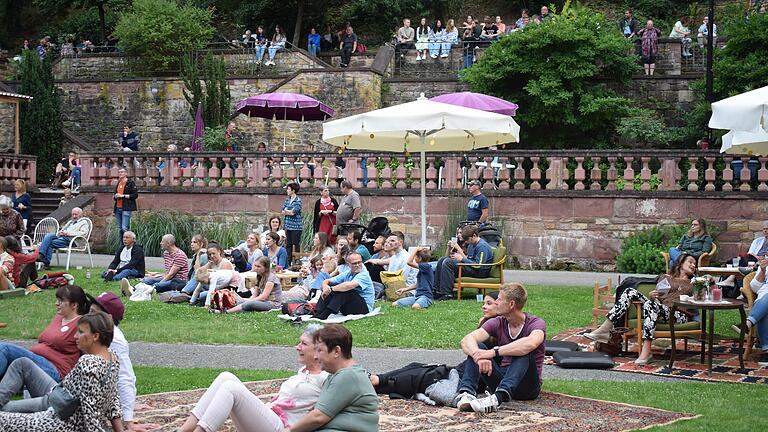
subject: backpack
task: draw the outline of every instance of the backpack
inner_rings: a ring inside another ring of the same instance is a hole
[[[366,45],[360,42],[358,42],[356,50],[356,52],[360,54],[363,54],[367,53],[368,49]]]
[[[229,289],[224,288],[214,291],[211,295],[211,299],[209,309],[215,310],[222,311],[222,312],[237,305],[235,294]]]
[[[60,272],[47,274],[33,282],[37,286],[42,289],[53,289],[70,284],[70,278],[74,283],[74,278],[70,275],[66,273]]]
[[[304,300],[292,300],[287,302],[283,303],[282,308],[282,313],[289,316],[294,317],[298,317],[304,315],[313,315],[315,312],[315,303],[310,303]]]
[[[239,272],[245,272],[249,271],[248,264],[246,257],[244,257],[243,252],[239,249],[233,249],[231,253],[231,261],[235,268]]]
[[[409,364],[402,368],[385,374],[380,375],[380,382],[376,389],[377,394],[388,394],[391,399],[410,399],[414,397],[416,393],[424,393],[427,387],[440,380],[448,378],[451,368],[445,365],[429,364],[418,363],[414,362]]]

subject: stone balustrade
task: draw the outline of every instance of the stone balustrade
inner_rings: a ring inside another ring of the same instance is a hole
[[[7,186],[12,186],[14,181],[18,179],[22,179],[26,181],[29,187],[35,186],[36,182],[36,156],[4,154],[0,158],[0,186],[7,190]]]
[[[768,157],[722,155],[714,151],[691,151],[518,150],[475,151],[467,154],[426,153],[426,189],[437,195],[464,188],[468,180],[479,179],[485,189],[496,195],[538,193],[577,195],[581,194],[610,193],[641,195],[655,193],[695,193],[717,197],[725,193],[768,192]],[[211,152],[141,153],[103,153],[82,155],[82,187],[111,187],[116,181],[118,167],[126,166],[140,188],[162,189],[207,192],[243,192],[242,188],[272,189],[296,180],[304,188],[320,187],[327,184],[335,188],[342,179],[348,179],[357,187],[389,194],[412,195],[420,190],[420,158],[419,154],[346,152],[341,155],[334,153],[225,153]]]

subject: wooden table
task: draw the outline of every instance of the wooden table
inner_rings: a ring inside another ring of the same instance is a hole
[[[675,332],[675,313],[677,309],[697,309],[701,310],[701,317],[702,321],[701,325],[705,338],[701,339],[702,347],[702,364],[704,361],[704,344],[708,342],[708,372],[711,376],[712,370],[713,347],[714,331],[714,311],[719,310],[739,309],[741,317],[741,328],[738,353],[739,357],[740,367],[744,369],[743,346],[745,334],[746,322],[745,304],[742,300],[724,299],[719,303],[688,300],[678,300],[674,302],[670,312],[671,353],[669,367],[671,370],[675,360],[676,349]],[[709,324],[707,327],[707,314],[709,314]]]
[[[742,278],[745,276],[739,271],[738,267],[699,267],[696,271],[700,274],[707,274],[715,276],[734,276],[738,278]]]

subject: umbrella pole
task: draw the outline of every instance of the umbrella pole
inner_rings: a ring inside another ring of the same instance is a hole
[[[286,120],[287,114],[287,108],[288,107],[284,108],[284,131],[283,148],[283,152],[287,151],[286,150],[286,144],[287,124],[287,118]]]
[[[420,154],[420,173],[421,181],[420,185],[421,203],[421,222],[422,226],[421,235],[421,246],[427,245],[426,234],[427,229],[426,208],[426,185],[425,178],[426,180],[425,165],[425,151],[423,149]],[[424,149],[426,141],[426,136],[422,133],[421,140],[421,147]]]

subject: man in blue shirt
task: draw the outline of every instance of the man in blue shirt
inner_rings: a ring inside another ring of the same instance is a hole
[[[471,195],[467,205],[467,221],[476,221],[481,223],[485,223],[489,216],[489,202],[486,196],[481,191],[481,186],[479,180],[471,180],[468,184]]]
[[[455,279],[458,273],[458,263],[489,264],[493,262],[493,250],[489,244],[479,236],[477,227],[469,225],[462,228],[461,235],[468,245],[466,253],[455,243],[449,243],[450,254],[438,261],[435,273],[435,288],[436,292],[435,299],[439,300],[452,298]],[[481,278],[489,277],[490,266],[463,266],[462,271],[462,276]]]
[[[702,25],[698,28],[697,35],[697,40],[700,47],[702,50],[708,43],[708,16],[704,16]],[[713,45],[717,45],[717,27],[713,22]]]
[[[347,263],[351,270],[341,273],[333,278],[324,280],[322,284],[322,294],[316,305],[314,317],[322,320],[326,319],[332,314],[341,314],[345,315],[358,314],[367,314],[373,310],[374,300],[374,293],[373,282],[363,264],[363,260],[359,253],[354,252],[347,256]]]

